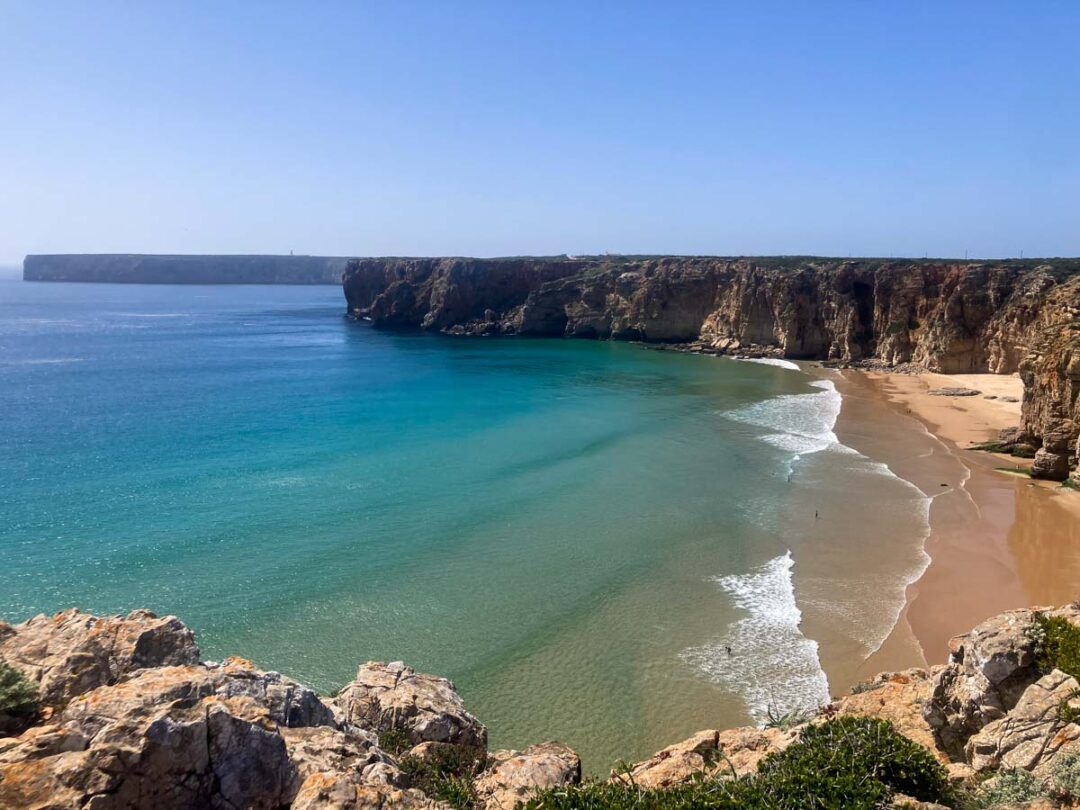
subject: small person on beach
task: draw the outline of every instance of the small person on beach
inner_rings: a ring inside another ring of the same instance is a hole
[[[728,655],[731,656],[732,654],[732,649],[731,647],[726,645],[725,648]]]
[[[815,519],[818,519],[819,517],[818,510],[815,510]]]

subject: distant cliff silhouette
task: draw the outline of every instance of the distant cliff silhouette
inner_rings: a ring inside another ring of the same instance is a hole
[[[134,254],[57,254],[53,255],[27,255],[23,264],[23,279],[29,281],[132,283],[164,284],[340,284],[347,259],[337,257],[266,255],[156,255]]]

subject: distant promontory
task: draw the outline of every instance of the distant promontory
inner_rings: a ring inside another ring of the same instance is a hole
[[[23,278],[27,281],[169,284],[265,284],[340,285],[347,258],[298,255],[161,255],[135,254],[43,254],[26,256],[23,263]]]

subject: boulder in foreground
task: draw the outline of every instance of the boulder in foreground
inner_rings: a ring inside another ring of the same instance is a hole
[[[350,722],[379,731],[398,731],[404,733],[411,743],[436,742],[485,748],[487,741],[487,729],[467,711],[452,682],[446,679],[418,673],[401,662],[384,663],[372,661],[360,666],[355,679],[341,690],[334,701]]]

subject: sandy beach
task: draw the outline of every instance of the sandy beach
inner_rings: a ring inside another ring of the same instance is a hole
[[[843,442],[888,464],[892,471],[919,487],[930,499],[930,533],[924,548],[932,560],[923,575],[907,588],[907,602],[890,639],[862,667],[868,672],[896,665],[902,659],[911,657],[911,640],[916,640],[926,664],[944,662],[949,639],[1002,610],[1024,606],[1058,604],[1080,597],[1080,493],[1007,472],[1009,467],[1024,466],[1024,461],[968,449],[973,445],[995,438],[1000,429],[1019,424],[1022,384],[1015,375],[908,375],[877,372],[845,372],[838,385],[845,399],[836,431]],[[880,418],[871,415],[883,406],[903,420],[891,430],[881,430]],[[971,396],[934,396],[930,390],[953,387],[975,389],[981,393]]]

